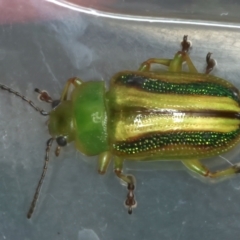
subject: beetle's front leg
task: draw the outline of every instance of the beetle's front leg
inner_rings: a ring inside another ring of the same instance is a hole
[[[125,204],[128,209],[128,213],[130,214],[132,213],[132,209],[137,206],[137,203],[135,199],[133,191],[134,191],[136,185],[135,182],[136,182],[134,176],[130,175],[126,175],[122,173],[123,163],[124,159],[117,157],[115,157],[114,160],[114,169],[115,173],[119,179],[120,178],[123,182],[123,183],[127,185],[128,192],[126,202],[125,200]]]
[[[212,172],[198,160],[184,160],[183,163],[188,169],[202,176],[206,177],[215,178],[219,178],[233,175],[239,173],[240,173],[240,166],[238,165],[234,165],[230,167],[219,171],[213,172]]]
[[[53,101],[51,97],[48,93],[47,91],[38,89],[37,87],[34,91],[38,93],[39,94],[38,97],[39,100],[45,102],[50,103],[54,102]]]
[[[60,100],[53,100],[50,96],[47,91],[36,88],[35,91],[36,92],[40,95],[38,96],[39,100],[49,103],[51,103],[53,108],[57,106],[59,103],[59,102],[67,100],[68,96],[69,90],[72,84],[75,88],[76,87],[82,84],[82,80],[78,78],[74,77],[76,78],[72,78],[68,79],[67,83],[66,83],[61,95]]]
[[[71,86],[72,84],[75,88],[76,87],[81,85],[83,81],[80,79],[76,77],[68,79],[67,83],[65,85],[60,98],[61,103],[62,101],[66,101],[68,97],[68,93]]]

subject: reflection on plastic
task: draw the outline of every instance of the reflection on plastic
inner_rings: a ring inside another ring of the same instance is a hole
[[[80,231],[79,230],[78,236],[78,240],[100,240],[96,233],[91,229],[84,229]]]
[[[89,8],[83,7],[73,3],[67,1],[61,0],[44,0],[46,1],[57,5],[63,7],[76,11],[82,12],[85,13],[92,15],[109,18],[123,20],[137,21],[146,22],[150,22],[169,23],[174,24],[195,25],[203,26],[218,27],[222,27],[240,29],[240,28],[239,24],[227,23],[215,22],[203,21],[195,20],[173,19],[167,18],[151,17],[139,16],[135,15],[119,14],[101,11],[96,10]]]

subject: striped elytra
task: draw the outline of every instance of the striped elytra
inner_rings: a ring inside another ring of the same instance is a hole
[[[237,89],[230,83],[222,79],[209,75],[192,74],[188,73],[161,73],[121,72],[114,76],[110,85],[110,90],[107,94],[109,101],[109,130],[113,153],[122,157],[139,160],[150,160],[157,157],[164,159],[176,159],[203,158],[219,154],[228,150],[234,146],[239,140],[240,136],[240,128],[239,130],[240,118],[239,97]]]

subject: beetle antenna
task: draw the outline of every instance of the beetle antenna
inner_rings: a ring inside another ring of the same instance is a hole
[[[45,116],[49,115],[49,113],[40,108],[36,106],[35,105],[32,101],[28,99],[24,96],[19,93],[20,92],[15,91],[12,89],[2,84],[0,84],[0,88],[3,90],[9,91],[8,92],[13,94],[25,101],[37,111],[42,115]]]
[[[30,219],[35,209],[36,205],[40,192],[42,184],[48,168],[49,158],[49,154],[54,138],[50,138],[47,142],[46,146],[45,162],[43,168],[42,174],[38,183],[33,199],[27,215],[27,218]]]

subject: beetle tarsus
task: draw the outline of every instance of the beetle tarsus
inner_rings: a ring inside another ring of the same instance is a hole
[[[213,70],[216,65],[216,60],[212,58],[211,57],[212,53],[209,52],[206,56],[206,61],[207,63],[206,72],[204,73],[208,74]]]
[[[132,212],[132,207],[129,207],[128,211],[128,215],[129,213],[131,216]]]
[[[132,214],[132,208],[136,206],[136,202],[134,198],[134,194],[133,192],[135,188],[134,184],[133,183],[129,183],[127,189],[128,187],[128,191],[129,191],[127,195],[127,200],[126,198],[125,204],[128,208],[128,213],[131,214]]]
[[[41,91],[40,89],[36,88],[37,89],[33,90],[39,94],[38,99],[41,101],[43,101],[48,103],[52,103],[53,101],[51,97],[50,96],[47,91],[43,90]]]
[[[191,45],[191,41],[188,40],[188,35],[184,35],[183,37],[183,41],[181,43],[182,48],[182,52],[189,52],[189,49],[190,51],[192,44]]]

